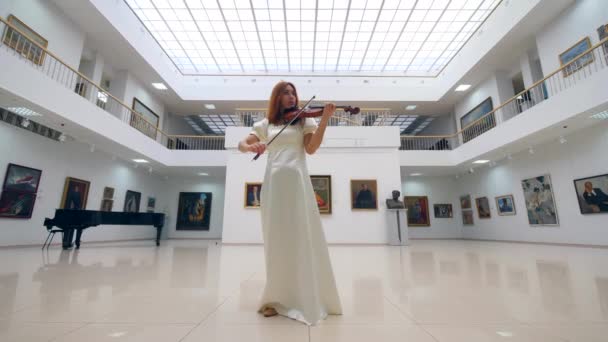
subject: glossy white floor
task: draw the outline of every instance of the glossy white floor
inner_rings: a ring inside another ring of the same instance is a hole
[[[320,325],[311,328],[282,317],[264,318],[254,311],[264,284],[263,251],[261,246],[223,246],[207,241],[182,241],[170,240],[157,248],[149,241],[84,245],[80,251],[62,251],[55,246],[47,253],[35,248],[0,249],[0,341],[336,341],[418,341],[422,342],[555,341],[601,342],[608,336],[608,249],[601,249],[468,241],[413,241],[410,247],[368,246],[331,246],[330,251],[345,314],[331,317]]]

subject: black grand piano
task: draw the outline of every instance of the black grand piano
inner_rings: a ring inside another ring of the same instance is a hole
[[[55,218],[45,218],[44,224],[51,233],[53,226],[58,227],[63,234],[63,248],[67,249],[72,247],[72,242],[74,231],[76,231],[76,239],[75,244],[78,250],[80,246],[80,242],[83,230],[92,227],[100,225],[152,225],[157,229],[156,240],[156,245],[159,246],[159,242],[165,218],[165,215],[161,213],[144,213],[122,212],[112,212],[85,210],[56,209]]]

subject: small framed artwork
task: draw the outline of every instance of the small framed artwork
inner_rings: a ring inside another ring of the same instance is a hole
[[[245,187],[244,208],[259,208],[261,201],[261,193],[262,183],[258,182],[250,182],[245,183]]]
[[[5,190],[32,193],[36,193],[39,185],[42,171],[37,169],[27,167],[15,164],[9,163],[7,169],[4,181],[3,188]]]
[[[110,187],[105,187],[104,190],[103,195],[103,199],[113,199],[114,192],[114,188]]]
[[[461,209],[472,209],[471,198],[471,196],[467,194],[467,195],[460,196],[460,203]]]
[[[491,217],[491,214],[489,202],[487,197],[479,197],[481,198],[476,198],[476,206],[478,211],[478,215],[480,219],[487,219]]]
[[[430,220],[428,200],[428,196],[404,196],[404,202],[407,209],[407,214],[408,226],[417,227],[430,226]]]
[[[113,200],[111,199],[102,199],[100,211],[109,212],[113,211],[112,210],[113,204]]]
[[[557,226],[559,223],[556,205],[552,187],[551,178],[549,174],[539,176],[523,180],[522,185],[527,212],[530,225],[535,226],[545,225],[548,226]]]
[[[463,210],[462,213],[463,225],[473,225],[474,223],[474,218],[473,211],[471,210]]]
[[[310,177],[319,211],[322,214],[331,214],[332,210],[331,185],[331,175],[311,175]]]
[[[574,184],[581,214],[587,214],[608,213],[608,174],[578,179],[574,180]]]
[[[506,195],[502,196],[499,196],[495,198],[498,215],[503,216],[514,215],[516,214],[516,210],[515,208],[513,195]]]
[[[566,51],[559,55],[560,64],[563,66],[567,64],[571,61],[575,59],[587,50],[591,48],[591,43],[589,37],[585,37],[576,43]],[[579,58],[574,62],[570,64],[565,68],[563,70],[563,76],[566,77],[594,61],[594,57],[593,52],[590,52]]]
[[[453,216],[453,211],[452,204],[434,204],[434,212],[435,218],[452,218]]]
[[[141,196],[141,194],[142,193],[129,190],[127,190],[125,197],[124,207],[123,208],[123,212],[132,212],[136,213],[139,212]]]
[[[139,113],[140,115],[131,114],[130,125],[151,138],[156,140],[157,134],[157,130],[159,123],[159,116],[153,111],[136,98],[134,98],[132,107],[133,111]]]
[[[35,193],[13,191],[9,190],[3,190],[0,196],[0,217],[7,218],[13,218],[26,219],[31,218],[36,197]]]
[[[89,181],[77,179],[71,177],[67,177],[65,182],[63,194],[61,202],[61,209],[84,210],[86,207],[87,202],[90,183]]]
[[[210,217],[212,201],[212,193],[206,192],[181,192],[179,195],[178,212],[176,226],[176,230],[210,230]]]
[[[147,206],[146,212],[149,213],[153,213],[155,208],[155,198],[153,197],[148,197]]]
[[[356,210],[377,210],[377,181],[374,179],[368,179],[364,180],[359,179],[359,180],[350,180],[351,188],[351,209]]]

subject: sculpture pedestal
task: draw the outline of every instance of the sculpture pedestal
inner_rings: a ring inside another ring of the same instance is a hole
[[[397,245],[404,246],[409,245],[409,241],[407,223],[407,209],[387,209],[388,244],[391,245]]]

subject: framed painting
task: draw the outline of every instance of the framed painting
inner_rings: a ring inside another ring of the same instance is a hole
[[[7,218],[15,218],[26,219],[31,218],[36,197],[35,193],[22,192],[6,190],[0,194],[0,217]]]
[[[503,195],[505,196],[501,196],[495,197],[497,211],[499,216],[503,216],[514,215],[516,214],[516,210],[515,208],[513,195]]]
[[[350,180],[351,190],[351,209],[356,210],[377,210],[377,180],[366,179],[364,180]]]
[[[474,223],[474,218],[473,211],[471,210],[463,210],[462,213],[463,225],[473,225]]]
[[[246,208],[259,208],[261,201],[261,193],[262,183],[258,182],[249,182],[245,183],[244,206]]]
[[[43,65],[46,54],[40,46],[42,46],[45,50],[48,46],[48,41],[37,33],[24,23],[13,15],[12,14],[8,16],[8,22],[14,27],[6,26],[3,35],[3,43],[13,49],[22,56],[38,65]],[[39,46],[34,43],[41,45]]]
[[[608,174],[578,179],[574,180],[574,184],[581,214],[585,214],[608,213]]]
[[[104,190],[103,195],[103,199],[113,199],[114,192],[114,188],[110,187],[105,187]]]
[[[141,194],[142,193],[129,190],[127,190],[125,197],[124,207],[123,208],[123,212],[135,212],[135,213],[139,212],[141,196]]]
[[[133,111],[138,112],[141,116],[131,114],[130,125],[151,138],[156,139],[157,135],[157,131],[159,123],[159,116],[153,111],[136,98],[134,98],[132,107]]]
[[[178,211],[176,223],[176,230],[201,230],[208,231],[210,228],[210,217],[212,201],[212,193],[206,192],[181,192],[179,195]]]
[[[608,24],[604,24],[606,25],[602,25],[597,29],[599,40],[601,41],[607,38],[608,36]],[[603,44],[602,48],[604,57],[607,63],[608,63],[608,42],[607,42]]]
[[[332,210],[331,183],[331,175],[311,175],[310,177],[319,211],[322,214],[331,214]]]
[[[467,194],[467,195],[460,196],[460,203],[461,209],[472,209],[472,207],[471,196]]]
[[[86,209],[86,204],[87,204],[90,181],[82,180],[70,177],[67,177],[65,182],[63,194],[60,208],[63,209],[82,210]]]
[[[407,209],[407,216],[408,226],[417,227],[430,226],[430,220],[428,200],[428,196],[404,196],[404,202]]]
[[[100,211],[109,212],[113,211],[112,210],[113,204],[113,200],[111,199],[102,199]]]
[[[453,216],[453,211],[452,204],[434,204],[434,212],[435,218],[452,218]]]
[[[146,212],[149,213],[153,213],[155,208],[155,198],[153,197],[148,197],[147,203],[147,207]]]
[[[522,181],[522,186],[529,222],[531,226],[546,225],[553,225],[555,226],[559,224],[558,216],[553,191],[550,175],[546,174],[537,177],[526,179]]]
[[[9,163],[7,169],[3,185],[3,189],[9,191],[15,191],[31,193],[36,193],[39,185],[42,171],[37,169],[27,167],[15,164]]]
[[[485,119],[479,120],[493,110],[493,105],[492,98],[489,97],[460,118],[463,141],[465,143],[494,127],[495,127],[496,123],[494,115],[488,115]]]
[[[562,67],[575,59],[587,50],[591,48],[591,43],[589,37],[585,37],[576,43],[571,47],[558,56]],[[564,77],[566,77],[594,61],[594,57],[593,52],[589,52],[572,63],[565,68],[564,68],[562,72]]]
[[[478,213],[478,215],[480,219],[486,219],[491,218],[491,213],[490,208],[489,201],[487,197],[479,197],[481,198],[476,198],[476,205]]]

